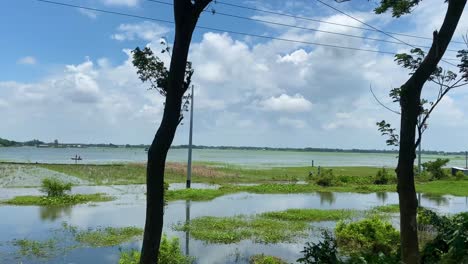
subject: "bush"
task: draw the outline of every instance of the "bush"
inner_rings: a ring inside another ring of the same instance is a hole
[[[190,257],[184,255],[180,249],[179,240],[177,237],[170,239],[165,235],[163,235],[161,242],[159,255],[158,259],[159,259],[158,263],[171,264],[189,264],[193,263],[193,259]],[[121,252],[120,258],[118,264],[139,264],[140,252],[136,250],[132,250],[125,252]]]
[[[66,191],[71,191],[72,185],[71,183],[66,183],[59,180],[50,178],[47,178],[42,181],[42,183],[40,191],[44,193],[49,197],[59,197],[64,196]]]
[[[365,219],[355,222],[349,223],[339,222],[335,230],[337,242],[340,250],[351,255],[366,256],[377,256],[380,254],[387,256],[392,256],[396,254],[399,247],[398,246],[400,241],[399,232],[389,223],[383,221],[374,216],[373,218]]]
[[[332,169],[322,169],[321,173],[320,174],[316,179],[316,184],[322,186],[326,187],[334,185],[335,177]]]
[[[391,178],[388,172],[385,168],[381,168],[377,173],[374,180],[374,184],[381,185],[388,184]]]
[[[447,164],[450,160],[448,159],[441,159],[439,158],[434,161],[429,161],[422,164],[423,169],[431,174],[431,180],[438,180],[443,178],[447,176],[442,167],[446,166]]]
[[[436,235],[434,239],[426,244],[423,249],[421,256],[422,263],[432,264],[433,263],[468,263],[468,213],[466,212],[449,217],[445,216],[440,216],[430,210],[424,209],[420,209],[418,216],[418,221],[421,226],[428,226],[435,231]]]
[[[457,173],[455,175],[456,180],[461,180],[465,179],[466,175],[461,171],[457,171]]]
[[[262,254],[258,254],[260,255],[255,255],[250,258],[249,263],[252,264],[286,264],[288,263],[279,258],[274,256],[269,256]]]
[[[331,264],[335,264],[342,263],[338,257],[337,247],[335,238],[327,231],[323,231],[322,234],[323,240],[316,244],[314,243],[306,243],[306,245],[301,253],[305,256],[297,260],[298,263],[313,264],[327,263]]]

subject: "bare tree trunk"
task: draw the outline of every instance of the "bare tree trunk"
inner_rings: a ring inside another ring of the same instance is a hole
[[[163,117],[159,128],[148,152],[147,177],[147,201],[146,218],[143,242],[140,261],[141,264],[149,264],[158,263],[159,250],[162,234],[164,214],[164,179],[165,165],[167,154],[174,138],[177,127],[180,121],[180,114],[182,102],[182,98],[188,86],[185,85],[185,79],[188,54],[193,33],[200,14],[212,0],[174,0],[175,36],[168,79],[168,86]]]
[[[175,1],[174,9],[176,20],[176,30],[169,75],[169,81],[163,117],[159,128],[148,152],[147,177],[147,201],[146,218],[143,242],[140,263],[147,264],[158,263],[158,258],[163,226],[164,210],[164,176],[166,157],[175,135],[176,130],[180,120],[180,114],[182,101],[182,97],[185,91],[184,85],[185,75],[188,53],[193,31],[198,18],[190,8],[192,3],[183,3],[179,0]]]
[[[414,172],[413,168],[416,155],[416,135],[417,119],[420,113],[421,109],[420,103],[421,99],[421,92],[425,83],[436,68],[446,50],[448,45],[452,38],[462,13],[467,0],[449,0],[447,12],[442,26],[439,33],[434,32],[434,39],[430,51],[420,66],[406,83],[402,86],[400,102],[402,111],[401,112],[400,143],[398,165],[396,170],[398,179],[398,188],[400,207],[400,232],[402,261],[406,264],[414,264],[419,263],[419,250],[416,215],[418,205],[414,181]]]

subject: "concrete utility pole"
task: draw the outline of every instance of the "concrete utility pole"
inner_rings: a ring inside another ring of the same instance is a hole
[[[418,173],[421,173],[422,171],[421,159],[422,145],[422,135],[420,135],[420,140],[418,148]],[[421,115],[419,115],[419,121],[417,122],[421,123]]]
[[[194,100],[194,87],[192,84],[191,89],[191,101],[190,120],[189,140],[188,154],[188,158],[187,177],[186,187],[187,189],[191,188],[191,184],[192,164],[192,144],[193,124],[193,120]]]
[[[466,163],[465,168],[468,169],[468,151],[465,151],[465,155]]]

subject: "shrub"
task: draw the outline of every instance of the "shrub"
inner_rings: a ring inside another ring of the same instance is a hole
[[[64,196],[66,191],[71,191],[72,185],[71,183],[66,183],[59,180],[50,178],[47,178],[42,181],[42,183],[40,191],[44,193],[49,197],[59,197]]]
[[[438,158],[434,161],[429,161],[422,164],[423,169],[431,174],[431,180],[437,180],[446,177],[446,173],[443,171],[442,167],[446,166],[447,164],[450,160],[448,159],[442,159]]]
[[[374,184],[380,185],[387,184],[388,184],[391,178],[388,172],[385,168],[381,168],[377,173],[374,180]]]
[[[171,264],[189,264],[193,263],[193,259],[190,257],[184,255],[180,249],[179,240],[177,237],[170,239],[165,235],[163,235],[160,246],[159,256],[158,259],[159,259],[158,263]],[[118,264],[139,264],[140,252],[136,250],[130,250],[132,251],[121,252],[120,258]]]
[[[350,223],[339,222],[335,230],[337,242],[340,250],[351,255],[368,256],[377,256],[380,254],[387,256],[392,256],[396,254],[400,240],[399,233],[390,223],[382,221],[376,217],[374,217]]]
[[[323,231],[322,236],[323,240],[317,243],[306,243],[306,245],[301,253],[305,256],[297,260],[298,263],[313,264],[327,263],[331,264],[335,264],[342,263],[338,257],[337,246],[335,238],[327,231]]]
[[[468,213],[466,212],[455,215],[451,217],[444,216],[440,216],[430,210],[424,209],[420,209],[418,216],[418,221],[421,226],[428,226],[435,231],[436,235],[434,239],[425,245],[422,251],[421,257],[422,263],[426,263],[430,264],[435,263],[468,263]]]
[[[456,180],[461,180],[465,179],[466,176],[465,175],[462,171],[457,171],[457,173],[455,175]]]
[[[326,187],[334,185],[335,177],[332,169],[322,169],[321,173],[320,174],[316,179],[316,184],[322,186]]]

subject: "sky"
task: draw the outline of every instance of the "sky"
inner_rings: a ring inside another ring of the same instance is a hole
[[[313,0],[224,0],[209,7],[215,14],[208,12],[201,15],[198,25],[219,30],[196,29],[188,56],[195,70],[192,82],[195,86],[194,113],[194,144],[200,145],[384,149],[388,148],[375,123],[385,119],[398,129],[399,116],[384,109],[372,96],[369,86],[384,104],[393,109],[399,108],[388,96],[390,89],[401,86],[409,76],[409,72],[396,64],[391,54],[332,48],[309,44],[317,43],[396,53],[410,51],[410,46],[350,37],[297,28],[310,28],[395,42],[396,40],[378,32],[311,21],[223,5],[228,3],[357,27],[366,26]],[[36,138],[48,142],[57,139],[62,142],[133,144],[150,144],[158,127],[164,108],[164,98],[139,80],[132,63],[131,49],[148,46],[158,53],[161,39],[173,44],[174,24],[139,18],[132,18],[54,5],[33,0],[5,2],[0,11],[0,48],[2,56],[0,63],[0,137],[20,141]],[[351,1],[340,4],[326,0],[330,4],[368,24],[386,31],[429,37],[442,23],[447,5],[441,0],[425,0],[408,15],[395,20],[390,14],[376,15],[372,11],[378,3],[374,1]],[[468,86],[453,90],[441,103],[429,120],[429,127],[423,138],[423,149],[457,151],[468,150]],[[55,0],[65,3],[173,21],[172,6],[144,0]],[[187,144],[189,123],[187,113],[183,123],[178,129],[174,144]],[[466,9],[453,39],[459,42],[468,31],[468,15]],[[295,28],[224,16],[216,13],[229,14],[296,26]],[[431,40],[397,36],[401,40],[413,45],[430,46]],[[422,92],[425,98],[432,99],[437,95],[438,87],[428,83]],[[296,40],[302,43],[234,34],[233,31],[262,36]],[[464,44],[452,43],[449,48],[455,50],[466,48]],[[455,59],[456,52],[448,51],[444,58]],[[171,57],[157,53],[168,66]],[[442,62],[440,66],[457,71],[454,67]]]

